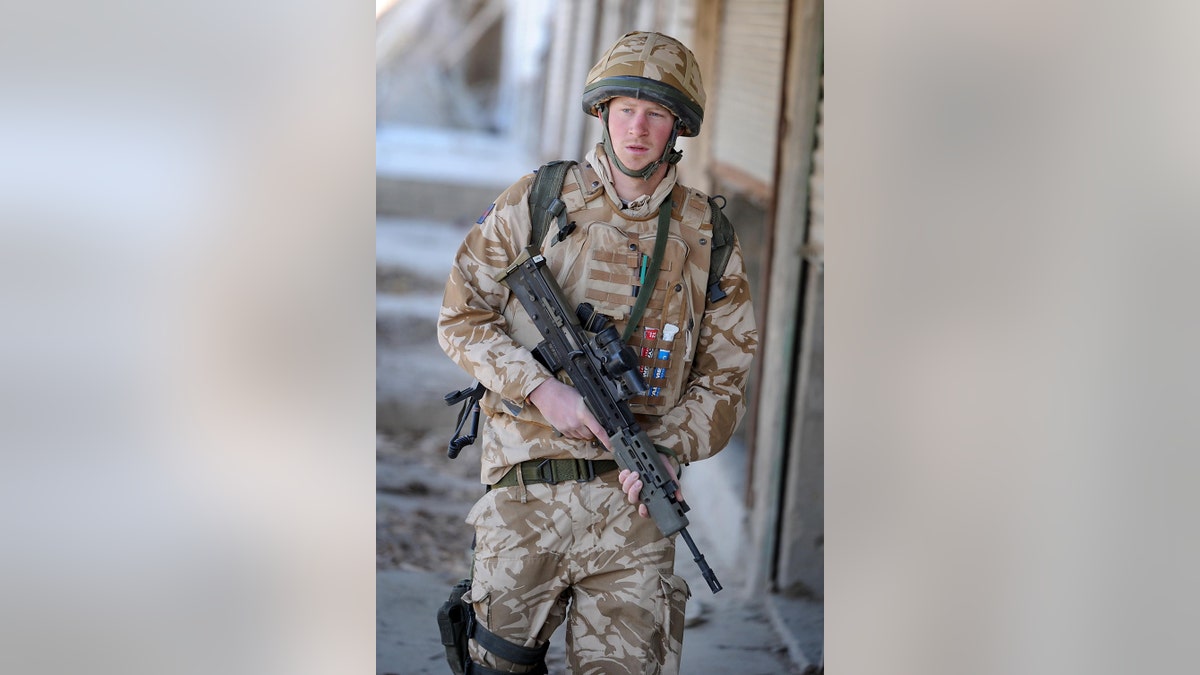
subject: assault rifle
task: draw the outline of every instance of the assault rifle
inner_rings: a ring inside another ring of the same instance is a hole
[[[643,484],[640,497],[663,536],[681,533],[713,594],[723,588],[688,532],[687,504],[676,497],[678,486],[667,471],[660,454],[635,419],[628,403],[629,398],[646,393],[648,388],[638,370],[638,359],[631,347],[623,343],[610,318],[598,312],[588,303],[581,303],[575,312],[568,311],[564,294],[553,276],[545,271],[546,259],[531,245],[496,279],[512,290],[543,337],[543,342],[533,349],[534,356],[554,372],[565,371],[588,408],[608,434],[614,457],[621,467],[638,473]],[[584,330],[595,334],[588,340]]]

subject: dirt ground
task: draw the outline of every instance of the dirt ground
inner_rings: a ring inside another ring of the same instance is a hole
[[[466,574],[472,532],[463,519],[483,490],[479,480],[478,449],[468,446],[456,460],[448,459],[446,449],[459,408],[445,406],[443,394],[472,384],[466,375],[448,359],[436,343],[436,317],[451,257],[463,230],[449,225],[434,230],[427,223],[381,222],[380,256],[377,271],[377,568]],[[389,239],[400,243],[389,256],[387,249]]]
[[[471,542],[470,530],[463,520],[471,504],[482,492],[477,480],[477,470],[469,458],[451,463],[444,455],[444,439],[415,434],[405,438],[378,436],[377,444],[377,569],[398,569],[442,572],[459,568],[464,576],[467,571],[465,561]],[[448,468],[436,464],[452,464]]]

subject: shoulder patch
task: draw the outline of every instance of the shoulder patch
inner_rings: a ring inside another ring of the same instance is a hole
[[[483,224],[487,216],[491,213],[495,206],[495,202],[493,202],[482,214],[478,219],[476,224]]]

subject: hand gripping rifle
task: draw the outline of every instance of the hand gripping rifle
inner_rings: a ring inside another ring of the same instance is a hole
[[[568,311],[563,292],[554,278],[545,271],[546,259],[533,247],[527,247],[497,279],[513,291],[543,337],[543,342],[533,349],[534,356],[554,372],[565,371],[587,406],[608,434],[614,457],[621,467],[638,473],[643,484],[640,497],[663,536],[681,533],[713,594],[723,588],[688,532],[687,504],[675,497],[679,487],[667,472],[661,455],[634,418],[627,400],[648,390],[638,370],[637,355],[623,343],[609,317],[594,311],[592,305],[582,302],[575,312]],[[584,330],[596,334],[588,340]]]

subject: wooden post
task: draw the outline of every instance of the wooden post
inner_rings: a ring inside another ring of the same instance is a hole
[[[553,24],[553,30],[550,41],[545,90],[542,111],[543,133],[539,150],[539,161],[547,161],[564,157],[566,125],[564,115],[567,87],[570,69],[570,58],[577,3],[571,2],[557,4]]]
[[[705,108],[705,116],[699,136],[685,141],[687,146],[679,166],[681,182],[711,195],[713,183],[709,169],[712,158],[712,136],[714,132],[712,98],[717,89],[717,55],[719,23],[722,9],[722,0],[696,0],[694,33],[689,45],[701,69],[701,75],[708,99]]]
[[[798,315],[801,309],[802,268],[801,257],[806,235],[808,195],[823,53],[823,0],[795,0],[791,5],[783,109],[781,113],[779,151],[777,155],[775,202],[772,221],[765,320],[760,329],[760,370],[754,463],[752,474],[751,538],[759,559],[751,571],[750,591],[767,589],[772,582],[772,572],[779,545],[776,534],[779,522],[785,465],[790,448],[794,395],[797,385]]]
[[[580,0],[574,26],[570,29],[574,36],[574,47],[567,79],[565,97],[558,102],[558,114],[565,117],[565,133],[562,145],[568,158],[582,159],[582,153],[591,147],[586,141],[589,127],[595,118],[585,115],[582,110],[581,97],[587,74],[596,58],[595,47],[597,26],[598,0]]]

